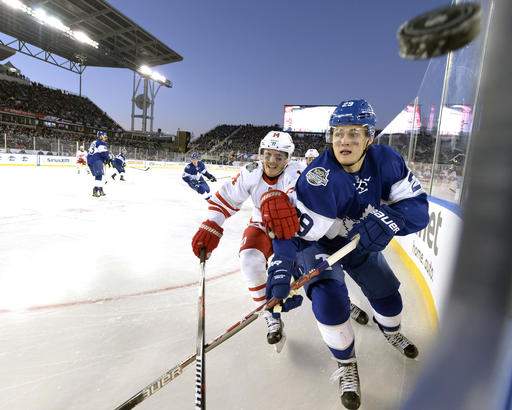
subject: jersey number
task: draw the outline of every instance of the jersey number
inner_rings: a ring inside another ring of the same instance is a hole
[[[416,192],[417,190],[421,189],[421,186],[419,182],[413,174],[414,173],[410,172],[409,171],[408,180],[411,185],[412,192]]]
[[[297,208],[297,212],[299,216],[299,223],[300,227],[299,232],[299,236],[303,237],[306,236],[313,226],[313,219],[308,215],[304,213],[301,214],[299,210]]]

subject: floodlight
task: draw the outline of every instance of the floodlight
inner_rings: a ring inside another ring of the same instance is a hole
[[[139,69],[139,72],[144,75],[146,76],[150,76],[152,74],[152,70],[147,66],[146,65],[142,65]]]
[[[38,22],[63,32],[79,42],[87,44],[97,49],[99,44],[84,33],[80,31],[74,32],[71,28],[67,26],[57,17],[48,15],[43,9],[39,8],[33,10],[29,7],[24,5],[20,0],[0,0],[2,2],[8,6],[15,9],[21,10],[32,17]]]
[[[161,82],[165,82],[166,78],[162,75],[156,72],[154,72],[151,74],[151,78],[156,81]]]
[[[70,29],[66,26],[57,18],[53,16],[49,16],[45,19],[45,23],[50,26],[59,30],[67,32]]]
[[[81,31],[74,31],[73,30],[72,35],[77,41],[88,44],[92,45],[94,45],[90,43],[96,43],[97,46],[97,43],[92,40],[88,35]]]
[[[21,1],[17,0],[2,0],[3,3],[10,7],[14,9],[18,9],[26,12],[27,10],[27,8]]]
[[[42,9],[39,8],[32,11],[32,16],[38,20],[39,20],[40,23],[44,23],[47,18],[47,16],[46,12]]]
[[[143,76],[148,77],[153,80],[166,86],[169,87],[170,81],[168,80],[161,74],[152,70],[152,69],[145,65],[142,65],[137,71]]]

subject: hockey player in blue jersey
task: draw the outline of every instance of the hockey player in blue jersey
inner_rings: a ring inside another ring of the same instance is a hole
[[[126,161],[125,156],[122,152],[121,152],[114,157],[113,157],[111,161],[112,165],[115,170],[111,175],[112,179],[116,180],[117,173],[119,173],[120,177],[119,179],[122,181],[126,181],[124,177]]]
[[[99,130],[97,133],[97,139],[92,142],[89,148],[87,158],[87,162],[92,174],[95,179],[92,196],[97,197],[104,196],[105,194],[103,187],[104,164],[109,160],[109,153],[107,141],[107,133]]]
[[[335,110],[330,119],[329,141],[332,145],[309,165],[299,178],[296,187],[296,197],[290,202],[284,193],[264,197],[261,205],[264,222],[268,229],[279,231],[276,227],[289,226],[289,222],[274,210],[294,207],[291,202],[296,201],[300,224],[298,235],[290,240],[274,240],[274,263],[268,267],[267,297],[286,298],[289,292],[291,275],[300,275],[300,269],[307,271],[318,265],[318,260],[331,254],[359,233],[360,240],[356,250],[314,279],[306,287],[306,293],[312,302],[312,308],[322,337],[338,364],[332,379],[339,381],[339,394],[345,408],[356,409],[360,406],[360,385],[354,346],[354,334],[349,320],[350,302],[344,279],[344,269],[360,287],[371,305],[374,320],[388,342],[410,359],[419,355],[416,346],[400,332],[402,300],[399,290],[400,284],[381,252],[395,235],[408,235],[426,227],[429,219],[427,197],[416,178],[408,169],[402,157],[389,146],[372,145],[376,121],[372,107],[364,100],[349,100],[341,103]]]
[[[205,181],[204,177],[208,178],[212,182],[216,182],[216,178],[206,170],[206,166],[201,160],[200,154],[196,152],[191,154],[191,161],[185,168],[183,173],[182,178],[190,187],[201,195],[207,201],[211,196],[210,192],[210,188],[206,181]]]

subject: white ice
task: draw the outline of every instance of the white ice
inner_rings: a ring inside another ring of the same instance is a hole
[[[105,187],[106,197],[92,198],[91,176],[77,174],[73,168],[0,167],[0,350],[0,410],[105,410],[114,408],[195,351],[197,319],[197,298],[198,262],[191,252],[190,239],[205,216],[206,202],[182,181],[180,170],[127,170],[127,182],[111,181]],[[341,409],[336,386],[329,383],[329,376],[336,367],[320,337],[307,300],[302,308],[285,315],[288,342],[279,355],[266,342],[266,330],[261,319],[206,355],[206,402],[209,409]],[[387,343],[375,325],[360,326],[353,321],[362,387],[362,410],[392,409],[405,399],[423,362],[433,331],[420,291],[395,254],[387,250],[387,257],[402,282],[402,293],[405,305],[403,332],[417,343],[421,353],[417,360],[407,359]],[[249,218],[250,208],[249,204],[224,224],[225,232],[219,247],[206,265],[206,339],[211,340],[254,308],[239,270],[237,253],[241,234]],[[193,363],[184,373],[137,407],[141,409],[194,409],[194,368]],[[348,283],[353,300],[369,312],[368,304],[355,285]],[[214,190],[223,180],[211,185]]]

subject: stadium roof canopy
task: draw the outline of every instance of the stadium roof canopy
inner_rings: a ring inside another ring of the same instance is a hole
[[[47,14],[55,17],[74,31],[81,31],[99,44],[97,48],[81,43],[63,32],[55,29],[48,25],[38,23],[31,15],[7,5],[0,0],[0,31],[18,40],[17,51],[27,53],[25,43],[35,46],[46,52],[60,56],[74,63],[87,66],[128,68],[136,71],[141,65],[156,66],[180,61],[184,58],[103,0],[19,0],[25,5],[34,10],[43,9]],[[42,59],[39,55],[32,55],[37,58]]]

